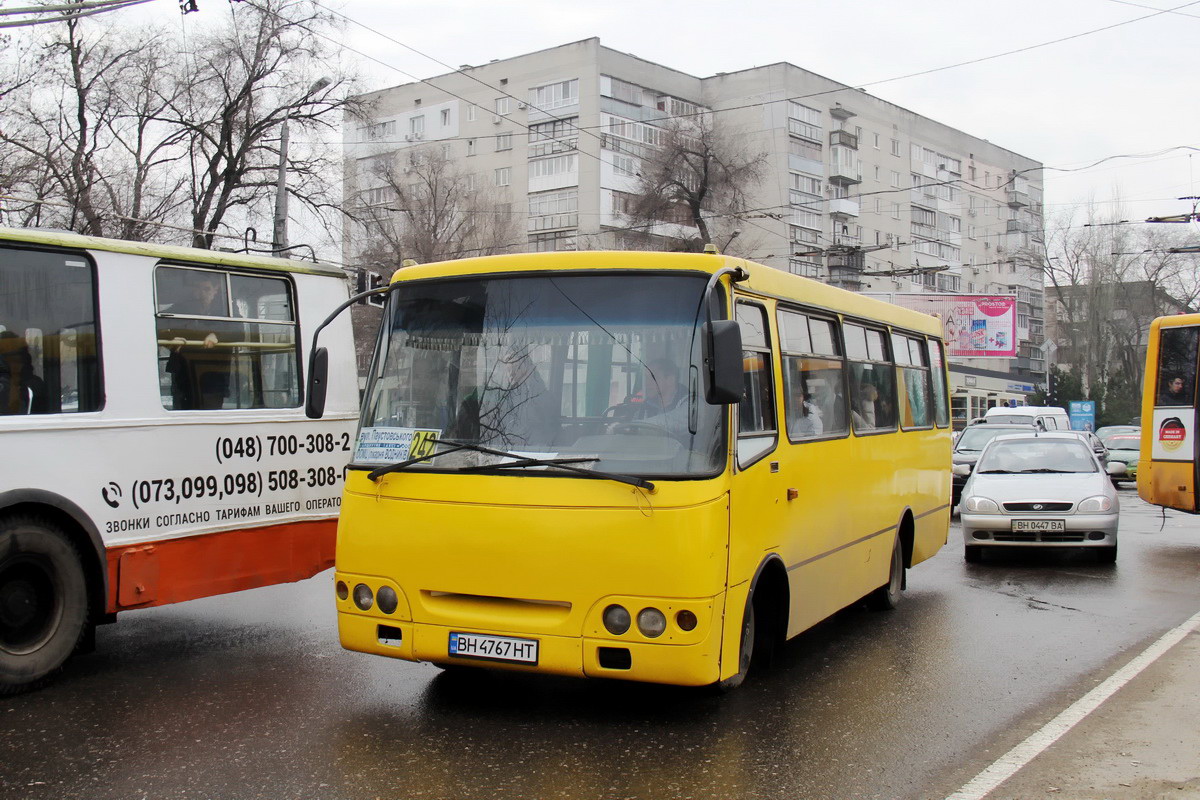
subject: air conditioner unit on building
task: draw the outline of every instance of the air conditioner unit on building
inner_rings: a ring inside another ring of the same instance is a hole
[[[527,108],[526,104],[522,102],[518,102],[516,106],[518,110],[523,110]]]
[[[501,115],[492,115],[492,124],[500,124],[503,119]]]

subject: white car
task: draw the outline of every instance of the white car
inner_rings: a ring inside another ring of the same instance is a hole
[[[1123,469],[1122,463],[1103,467],[1090,447],[1077,435],[1067,432],[1035,432],[998,436],[985,446],[963,490],[959,508],[964,539],[964,558],[969,562],[979,561],[985,548],[1004,547],[1080,547],[1094,549],[1102,563],[1112,563],[1116,561],[1119,503],[1110,475]],[[955,465],[954,470],[960,474],[966,465]]]

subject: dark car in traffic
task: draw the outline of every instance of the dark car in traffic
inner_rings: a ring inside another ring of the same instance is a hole
[[[952,465],[964,464],[973,467],[985,445],[998,435],[1033,432],[1037,428],[1032,424],[1006,424],[986,422],[980,422],[964,429],[955,441],[952,453]],[[952,508],[960,503],[961,493],[969,475],[952,474]]]

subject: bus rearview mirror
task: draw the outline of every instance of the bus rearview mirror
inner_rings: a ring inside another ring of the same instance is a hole
[[[319,419],[323,416],[326,398],[326,393],[328,370],[328,352],[325,347],[314,348],[310,356],[306,397],[306,416],[312,419]]]
[[[703,339],[705,351],[706,375],[705,398],[708,403],[714,405],[736,404],[741,400],[743,393],[742,343],[738,322],[731,320],[719,320],[703,324]]]

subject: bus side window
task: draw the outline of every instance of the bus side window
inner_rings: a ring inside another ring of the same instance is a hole
[[[299,360],[294,309],[289,282],[283,278],[254,276],[209,269],[160,266],[155,271],[159,381],[163,406],[169,410],[287,408],[299,405]]]
[[[89,259],[81,253],[48,252],[0,247],[0,300],[0,415],[37,414],[98,411],[103,402],[98,352],[94,269]]]
[[[947,388],[942,355],[942,346],[940,342],[934,339],[927,339],[926,343],[931,367],[931,377],[935,410],[935,419],[937,427],[947,427],[951,421],[950,410],[947,405]]]
[[[772,360],[765,309],[759,305],[739,302],[736,307],[736,317],[742,332],[744,376],[744,395],[738,406],[738,454],[739,466],[744,467],[766,454],[774,447],[776,436],[776,417],[771,364]]]
[[[894,430],[896,426],[896,400],[895,369],[887,355],[883,332],[847,323],[842,327],[845,333],[847,357],[850,362],[851,414],[856,431]]]
[[[1159,365],[1157,383],[1156,406],[1194,406],[1199,327],[1162,327],[1160,333]]]
[[[785,386],[784,400],[786,427],[790,440],[843,435],[846,431],[846,412],[842,387],[844,383],[844,366],[837,347],[832,322],[791,311],[781,310],[778,315]]]

